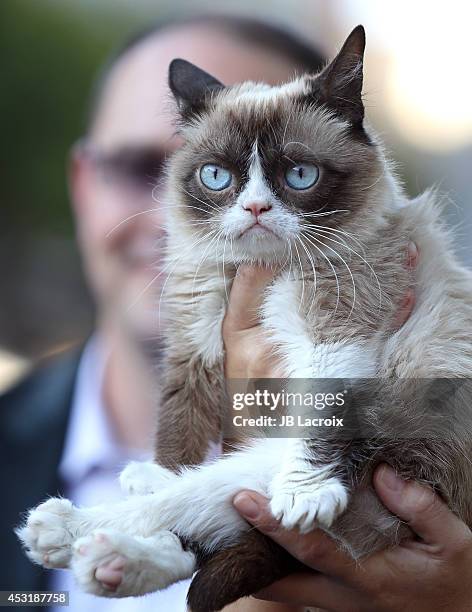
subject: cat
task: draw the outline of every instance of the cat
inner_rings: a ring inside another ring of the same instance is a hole
[[[387,461],[404,477],[432,484],[459,517],[472,527],[472,431],[468,377],[472,369],[472,276],[453,256],[452,239],[440,220],[441,201],[432,189],[410,202],[404,193],[378,138],[365,121],[362,94],[365,33],[360,25],[348,37],[335,59],[318,75],[303,75],[280,87],[250,82],[228,87],[185,60],[174,60],[169,67],[169,85],[178,105],[183,143],[168,166],[167,201],[173,203],[169,214],[165,293],[167,347],[155,463],[131,463],[120,476],[127,498],[119,504],[77,509],[67,499],[51,499],[30,511],[25,524],[16,531],[31,559],[47,567],[70,567],[84,590],[103,596],[122,597],[156,591],[197,571],[188,595],[192,612],[215,611],[301,567],[287,553],[250,527],[232,508],[232,499],[241,489],[252,489],[269,496],[272,511],[285,527],[308,531],[320,526],[356,559],[409,537],[409,529],[381,505],[371,486],[371,474],[380,461]],[[304,439],[263,438],[246,442],[243,449],[202,465],[210,443],[219,443],[226,401],[221,328],[232,280],[242,262],[278,266],[275,278],[267,289],[261,311],[261,326],[275,346],[285,378],[360,379],[357,395],[344,410],[349,438],[330,432]],[[404,293],[414,282],[417,305],[403,328],[394,331],[391,324]],[[125,559],[121,581],[113,591],[95,577],[97,567],[115,563],[118,555]],[[403,261],[407,242],[416,242],[421,256],[414,277]]]

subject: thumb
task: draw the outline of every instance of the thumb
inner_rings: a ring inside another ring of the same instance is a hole
[[[399,477],[391,466],[383,464],[376,471],[374,475],[374,487],[384,505],[394,514],[408,523],[412,530],[428,544],[445,548],[460,540],[469,532],[467,527],[447,506],[442,500],[430,487],[411,480],[405,480]]]
[[[223,333],[228,333],[241,331],[251,328],[258,324],[259,310],[262,304],[265,290],[272,280],[275,274],[275,270],[267,267],[241,265],[239,268],[233,283],[226,315],[223,325]]]
[[[240,514],[250,523],[285,549],[294,557],[309,567],[324,573],[335,576],[345,576],[352,574],[354,563],[350,556],[339,549],[338,545],[324,532],[318,529],[306,534],[301,534],[297,529],[287,530],[272,515],[266,498],[254,491],[241,491],[233,500],[233,504]]]

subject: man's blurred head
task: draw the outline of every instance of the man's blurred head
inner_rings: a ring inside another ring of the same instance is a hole
[[[162,277],[171,272],[171,267],[159,276],[159,254],[162,243],[162,223],[165,210],[172,203],[163,201],[163,191],[159,184],[159,173],[165,159],[180,145],[173,126],[174,112],[168,91],[167,73],[170,60],[179,57],[191,61],[228,85],[245,80],[262,81],[272,84],[286,81],[296,72],[317,72],[323,61],[316,51],[285,33],[271,27],[240,19],[218,17],[194,19],[170,24],[153,29],[133,40],[109,64],[99,84],[86,139],[74,150],[71,174],[71,189],[76,217],[78,238],[87,277],[97,303],[99,318],[114,319],[134,334],[145,338],[157,333],[157,311]]]

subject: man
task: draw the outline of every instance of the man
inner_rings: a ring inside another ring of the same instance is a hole
[[[165,206],[159,186],[152,190],[163,161],[178,145],[167,87],[167,67],[176,56],[193,61],[228,84],[248,79],[277,83],[288,79],[296,71],[317,71],[323,61],[316,51],[274,28],[246,20],[205,17],[154,28],[128,43],[108,64],[97,84],[86,137],[73,148],[70,167],[70,190],[85,273],[97,305],[96,333],[83,349],[41,368],[0,400],[0,466],[6,494],[0,510],[2,537],[1,589],[70,589],[70,610],[185,610],[185,583],[147,598],[129,601],[100,599],[78,592],[68,572],[44,572],[25,557],[12,531],[23,511],[59,491],[79,504],[92,505],[119,496],[116,475],[129,459],[151,454],[158,383],[155,370],[155,347],[159,329],[158,304],[160,292],[159,251]],[[287,610],[293,607],[252,601],[250,610]]]

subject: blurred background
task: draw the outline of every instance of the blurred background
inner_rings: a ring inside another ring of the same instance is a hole
[[[40,358],[85,338],[92,327],[94,312],[81,272],[66,184],[66,165],[69,146],[83,134],[90,87],[105,57],[133,32],[161,18],[189,12],[216,11],[259,16],[290,27],[318,45],[329,57],[334,54],[352,27],[363,22],[368,36],[365,91],[368,117],[381,133],[412,197],[434,182],[449,196],[448,220],[456,229],[458,254],[467,265],[472,265],[472,246],[470,242],[472,223],[472,93],[470,35],[472,4],[457,0],[450,0],[447,4],[422,0],[382,3],[375,0],[277,0],[251,0],[224,1],[146,0],[40,0],[2,0],[0,7],[0,33],[2,150],[0,203],[0,391]]]

